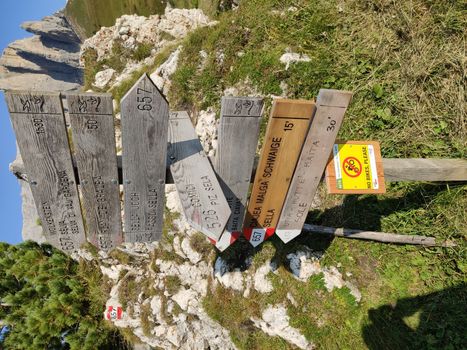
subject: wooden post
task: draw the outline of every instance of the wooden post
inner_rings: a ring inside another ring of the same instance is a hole
[[[232,244],[241,234],[251,177],[258,141],[260,121],[263,105],[263,100],[259,98],[241,97],[222,97],[221,114],[218,139],[219,143],[215,164],[215,169],[223,191],[232,212],[224,232],[219,241],[215,242],[216,247],[222,251]]]
[[[279,99],[274,102],[256,174],[245,220],[244,234],[253,246],[257,246],[266,239],[273,235],[287,192],[309,125],[315,109],[313,101]]]
[[[79,199],[77,190],[60,95],[55,93],[6,92],[6,99],[21,155],[28,175],[33,196],[47,241],[51,244],[69,254],[77,250],[86,241]]]
[[[164,208],[165,204],[165,174],[167,151],[168,125],[168,103],[164,97],[149,77],[145,73],[124,97],[121,104],[122,146],[122,165],[123,169],[125,242],[148,242],[159,240],[162,234]]]
[[[321,89],[317,99],[317,108],[299,159],[276,230],[276,234],[286,243],[300,234],[308,212],[332,150],[335,139],[342,123],[343,118],[352,96],[350,92],[333,90]]]
[[[120,192],[119,188],[112,99],[110,94],[84,94],[66,94],[70,118],[73,144],[83,198],[85,221],[89,241],[101,250],[108,251],[123,242],[123,236],[121,224]]]
[[[169,152],[170,169],[187,221],[196,229],[200,231],[213,240],[218,241],[223,231],[231,213],[229,206],[214,172],[197,136],[187,112],[170,112],[169,133]]]

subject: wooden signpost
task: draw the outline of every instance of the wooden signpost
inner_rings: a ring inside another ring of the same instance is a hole
[[[331,160],[326,169],[326,181],[328,188],[328,192],[332,194],[367,194],[371,193],[378,194],[385,193],[385,186],[382,160],[379,143],[372,141],[347,141],[345,142],[338,142],[334,145]]]
[[[124,199],[124,229],[126,242],[147,242],[159,240],[162,234],[164,208],[165,204],[165,184],[168,131],[168,104],[166,100],[149,77],[145,73],[122,99],[121,108],[122,140],[122,158]]]
[[[200,231],[213,240],[218,241],[223,231],[231,213],[229,206],[216,176],[196,134],[187,112],[170,112],[169,129],[169,148],[168,153],[171,173],[187,220],[194,228]]]
[[[44,234],[48,242],[67,253],[75,252],[86,240],[70,151],[61,101],[59,93],[41,93],[37,94],[22,92],[6,92],[6,99],[21,155],[28,175],[31,189],[42,225]]]
[[[342,123],[343,118],[352,96],[350,92],[322,89],[319,93],[316,105],[317,108],[301,153],[281,214],[276,230],[276,233],[285,244],[300,234],[315,194],[332,150],[335,139]]]
[[[123,242],[123,236],[121,224],[121,214],[118,177],[117,158],[116,154],[112,96],[108,94],[86,94],[67,94],[68,110],[69,110],[73,144],[83,198],[85,222],[89,241],[101,250],[108,251]]]
[[[241,234],[251,177],[258,140],[260,121],[264,101],[260,98],[240,97],[222,97],[221,116],[218,136],[219,144],[215,164],[215,169],[223,191],[232,213],[220,240],[214,243],[219,250],[223,251],[234,242]]]
[[[246,216],[244,228],[244,235],[255,247],[274,234],[275,229],[300,152],[306,134],[316,106],[312,101],[279,99],[274,102],[255,178]]]

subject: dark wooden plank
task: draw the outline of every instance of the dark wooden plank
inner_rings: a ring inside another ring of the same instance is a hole
[[[169,122],[169,148],[168,152],[170,164],[170,168],[187,221],[196,229],[204,233],[207,237],[216,241],[220,238],[231,213],[229,206],[216,176],[196,134],[187,112],[181,112],[171,112]]]
[[[336,137],[341,125],[345,113],[352,96],[350,92],[333,90],[321,89],[318,96],[316,106],[317,108],[300,155],[294,174],[276,230],[276,234],[286,243],[300,234],[308,212],[329,158]]]
[[[78,249],[86,241],[84,228],[70,151],[62,106],[59,93],[6,92],[6,99],[21,155],[27,172],[32,192],[47,242],[69,254]]]
[[[258,141],[260,121],[264,101],[260,98],[238,97],[222,97],[221,116],[218,136],[219,144],[215,164],[215,168],[219,181],[232,213],[220,240],[216,242],[216,247],[222,251],[232,244],[241,232],[247,201],[249,187]]]
[[[299,100],[287,100],[279,99],[274,102],[256,174],[245,220],[244,234],[253,246],[257,246],[266,239],[273,235],[283,206],[294,170],[316,105],[311,101]]]
[[[165,199],[164,195],[166,167],[168,123],[168,104],[166,100],[149,77],[145,73],[122,99],[121,108],[122,149],[123,184],[124,188],[124,231],[126,242],[147,242],[159,240],[162,233]]]
[[[85,221],[88,240],[101,250],[108,251],[123,242],[123,234],[121,224],[120,192],[119,188],[113,112],[112,99],[111,94],[66,94],[67,98],[75,157],[80,180],[80,186],[82,191]]]

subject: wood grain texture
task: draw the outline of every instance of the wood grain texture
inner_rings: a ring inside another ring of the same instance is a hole
[[[170,164],[170,168],[187,221],[196,229],[202,232],[209,238],[218,241],[231,214],[228,204],[217,178],[196,134],[187,112],[170,112],[169,129],[169,148],[168,152]]]
[[[121,104],[122,152],[123,181],[124,191],[124,233],[126,242],[147,242],[159,240],[162,234],[164,208],[165,204],[165,182],[168,132],[168,104],[166,100],[149,77],[145,73],[124,97]]]
[[[386,192],[385,185],[385,181],[383,165],[380,148],[379,142],[373,141],[341,141],[337,140],[334,144],[342,144],[365,145],[372,145],[375,153],[376,169],[378,175],[379,187],[378,189],[367,189],[369,190],[361,189],[357,190],[347,189],[341,189],[337,188],[336,172],[334,167],[334,163],[333,154],[330,155],[329,161],[326,167],[326,175],[325,177],[329,194],[364,194],[369,193],[378,194],[382,194]]]
[[[336,137],[341,125],[345,113],[352,96],[350,92],[333,90],[321,89],[318,96],[316,105],[317,108],[305,141],[280,217],[276,230],[276,234],[286,243],[300,234],[312,202],[329,158]]]
[[[123,235],[121,223],[120,192],[119,187],[112,99],[111,94],[83,94],[66,94],[67,98],[75,157],[80,181],[84,207],[84,214],[88,240],[101,250],[108,251],[115,247],[123,242]]]
[[[70,151],[62,106],[59,94],[45,93],[13,92],[6,92],[6,99],[21,155],[28,175],[33,196],[47,241],[56,247],[69,254],[78,249],[86,240],[85,233]]]
[[[232,233],[241,231],[246,208],[247,198],[258,141],[260,121],[263,105],[263,100],[259,98],[239,97],[222,97],[221,114],[218,137],[219,143],[215,163],[215,169],[224,194],[230,207],[232,213],[223,234],[229,237],[226,239],[222,239],[216,243],[216,247],[223,252],[232,242]]]
[[[281,99],[274,101],[266,133],[264,144],[262,149],[245,220],[244,233],[247,238],[253,245],[257,245],[274,233],[293,173],[316,105],[312,101],[294,100],[285,100]]]
[[[411,158],[403,159],[385,158],[383,162],[384,173],[386,181],[467,181],[467,159],[423,159]]]

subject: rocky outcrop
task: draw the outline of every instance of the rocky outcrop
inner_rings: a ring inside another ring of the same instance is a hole
[[[10,44],[4,51],[0,61],[0,90],[36,90],[63,91],[76,90],[82,86],[82,70],[79,65],[80,41],[61,13],[53,15],[49,16],[40,21],[28,22],[23,23],[22,28],[36,35],[29,38],[18,40]]]

